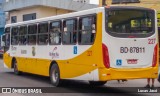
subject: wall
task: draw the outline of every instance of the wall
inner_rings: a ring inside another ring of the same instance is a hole
[[[71,11],[60,9],[53,8],[49,7],[40,6],[36,6],[34,7],[27,8],[11,11],[9,13],[9,20],[7,20],[7,24],[10,24],[11,22],[11,17],[13,16],[17,16],[17,22],[22,22],[23,20],[23,15],[26,14],[36,13],[36,15],[37,19],[47,17],[56,15],[63,14],[71,12]]]
[[[24,8],[28,8],[32,6],[43,6],[55,8],[62,9],[77,11],[85,10],[87,9],[96,8],[97,6],[98,5],[84,3],[76,2],[72,0],[9,0],[9,1],[4,3],[3,6],[3,10],[8,12],[9,11],[20,9]]]
[[[115,5],[119,5],[132,6],[144,7],[156,9],[156,10],[160,11],[160,0],[140,0],[140,3],[133,3],[119,4],[113,4]]]

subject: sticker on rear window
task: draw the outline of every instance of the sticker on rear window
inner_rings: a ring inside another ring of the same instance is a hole
[[[116,65],[119,66],[123,65],[122,64],[122,60],[121,59],[117,59],[116,61]]]

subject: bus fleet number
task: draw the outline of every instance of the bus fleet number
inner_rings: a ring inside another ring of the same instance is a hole
[[[120,47],[120,53],[145,53],[145,47],[128,47],[130,48],[126,47]]]
[[[156,42],[156,38],[152,38],[154,39],[148,39],[148,44],[155,44]]]

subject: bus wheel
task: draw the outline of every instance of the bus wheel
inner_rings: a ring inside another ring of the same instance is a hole
[[[59,86],[61,82],[59,81],[61,81],[60,78],[60,72],[59,68],[57,64],[53,64],[50,71],[50,78],[52,85],[57,87],[58,86]]]
[[[106,81],[89,81],[90,85],[97,86],[102,86],[108,82]]]
[[[20,71],[18,71],[18,67],[17,62],[15,59],[13,62],[14,72],[14,74],[19,75],[20,75]]]

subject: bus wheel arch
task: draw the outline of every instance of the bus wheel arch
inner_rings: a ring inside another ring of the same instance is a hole
[[[14,70],[14,74],[19,75],[20,75],[21,72],[18,70],[17,61],[15,57],[13,57],[12,61],[11,65],[12,63],[11,68],[15,69]]]
[[[59,66],[58,65],[56,61],[52,61],[50,65],[49,74],[49,75],[52,85],[57,87],[61,85],[60,72]]]
[[[11,66],[11,68],[14,68],[14,63],[16,59],[14,56],[12,59]]]
[[[49,72],[50,74],[51,67],[55,64],[59,64],[55,61],[53,61],[50,63]]]

